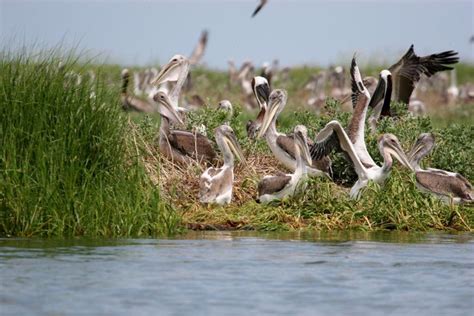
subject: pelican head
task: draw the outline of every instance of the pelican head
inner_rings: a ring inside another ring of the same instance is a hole
[[[169,119],[175,122],[182,124],[185,124],[176,110],[172,105],[170,100],[166,93],[165,93],[161,91],[154,95],[153,100],[159,104],[159,113]]]
[[[294,132],[295,146],[297,146],[297,151],[299,150],[301,156],[308,166],[312,164],[312,160],[310,154],[308,145],[307,140],[307,128],[303,125],[298,125],[294,127]]]
[[[221,100],[218,104],[218,109],[228,111],[232,111],[233,107],[230,101],[228,100]]]
[[[178,81],[182,66],[183,67],[189,67],[189,62],[187,58],[181,55],[174,55],[171,59],[161,70],[158,74],[156,78],[150,83],[157,86],[165,82],[172,81]]]
[[[270,87],[267,79],[263,77],[259,76],[257,76],[252,79],[252,89],[255,96],[259,105],[260,110],[263,109],[261,108],[266,109],[270,93]]]
[[[285,106],[287,101],[287,92],[282,89],[276,89],[270,94],[269,99],[268,109],[265,113],[263,120],[262,125],[258,133],[257,138],[263,137],[266,133],[271,123],[274,122]]]
[[[435,136],[431,133],[422,133],[418,138],[410,151],[407,156],[409,160],[414,167],[419,165],[420,160],[426,156],[433,148],[435,144]]]
[[[223,124],[215,129],[215,133],[216,141],[224,145],[226,149],[222,148],[223,152],[224,151],[231,152],[242,162],[243,162],[245,165],[246,161],[240,146],[233,130],[229,125]],[[226,152],[224,152],[225,156]]]
[[[393,134],[387,133],[380,136],[378,141],[379,145],[379,149],[381,153],[387,153],[394,157],[404,166],[411,170],[413,169],[410,164],[407,158],[397,137]]]
[[[389,114],[384,112],[384,110],[387,111],[389,110],[390,103],[392,92],[392,76],[390,70],[382,70],[380,73],[378,84],[369,103],[369,107],[375,108],[379,102],[383,99],[384,103],[382,109],[382,115]]]

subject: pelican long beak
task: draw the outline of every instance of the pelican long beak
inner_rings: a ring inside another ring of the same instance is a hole
[[[306,139],[304,135],[300,132],[296,132],[295,135],[295,141],[300,147],[300,149],[302,156],[306,162],[308,166],[311,166],[312,165],[312,161],[310,153],[308,144]]]
[[[369,107],[374,108],[375,108],[384,97],[385,93],[386,82],[385,81],[381,76],[377,85],[371,98],[369,105]]]
[[[411,170],[411,171],[415,171],[414,170],[409,161],[402,148],[397,143],[397,146],[391,146],[392,155],[404,166]]]
[[[224,139],[225,141],[228,145],[231,150],[238,159],[245,165],[246,165],[246,160],[239,144],[235,136],[236,135],[226,133],[224,136]]]
[[[276,98],[271,100],[269,106],[269,110],[265,112],[265,115],[263,119],[262,124],[258,133],[257,138],[259,138],[263,137],[266,133],[271,123],[274,119],[282,103],[282,98]]]
[[[178,80],[179,72],[179,65],[180,63],[177,59],[176,62],[173,58],[167,65],[163,67],[157,76],[151,83],[153,85],[158,86],[165,82],[170,81],[176,81]]]
[[[159,103],[159,113],[163,115],[174,121],[184,125],[184,123],[177,111],[171,104],[170,100],[169,99],[166,95],[162,93],[157,93],[159,94],[155,95],[154,100]]]

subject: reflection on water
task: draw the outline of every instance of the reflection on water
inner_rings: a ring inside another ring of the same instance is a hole
[[[353,314],[372,314],[467,315],[474,309],[474,235],[468,234],[365,233],[357,232],[315,233],[192,232],[185,236],[169,239],[113,240],[50,240],[0,239],[0,315],[120,314],[193,314],[242,314],[249,309],[259,314]]]

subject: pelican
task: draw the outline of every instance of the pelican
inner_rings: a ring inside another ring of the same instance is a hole
[[[200,37],[199,41],[197,45],[189,58],[189,62],[191,65],[195,65],[199,63],[203,56],[207,45],[208,37],[208,32],[207,30],[203,30]]]
[[[254,95],[256,99],[260,110],[255,121],[248,121],[246,127],[248,136],[252,139],[254,139],[257,133],[260,128],[267,109],[267,105],[270,92],[270,87],[266,77],[257,76],[252,79],[252,90]]]
[[[234,155],[236,155],[240,161],[245,163],[245,159],[234,132],[230,126],[224,124],[215,129],[215,135],[216,142],[224,157],[224,163],[222,167],[218,168],[210,167],[200,176],[200,191],[199,195],[201,203],[229,204],[231,202],[234,177]]]
[[[264,7],[267,2],[267,0],[260,0],[260,2],[256,9],[254,11],[251,17],[252,17],[252,18],[256,16],[260,10]]]
[[[121,98],[122,106],[124,110],[134,110],[139,112],[143,112],[150,113],[158,111],[153,104],[149,102],[140,99],[134,96],[128,94],[127,90],[128,90],[129,79],[130,75],[128,69],[123,69],[121,75],[122,79]]]
[[[448,65],[456,64],[459,59],[456,51],[447,51],[422,57],[417,56],[414,51],[414,47],[412,44],[409,49],[402,58],[388,69],[393,77],[393,94],[391,99],[398,102],[402,102],[409,105],[410,97],[414,89],[416,84],[420,79],[422,74],[430,77],[436,73],[441,71],[454,69]],[[381,79],[375,91],[369,106],[373,108],[381,101],[384,95],[385,88]],[[390,104],[386,105],[380,114],[383,116],[390,115]]]
[[[190,68],[190,64],[187,58],[181,55],[174,55],[168,63],[163,67],[159,73],[150,83],[155,86],[159,86],[164,83],[171,82],[176,82],[174,86],[170,91],[164,90],[165,94],[167,94],[172,105],[176,109],[185,112],[186,110],[178,105],[181,92],[183,86],[187,78]],[[152,91],[153,95],[156,95],[156,90]]]
[[[280,89],[276,89],[270,94],[268,108],[264,116],[261,127],[256,138],[260,138],[264,136],[271,150],[279,162],[283,164],[287,168],[292,171],[296,170],[297,164],[295,152],[294,137],[280,133],[276,129],[276,119],[286,105],[287,99],[287,91]],[[319,159],[313,161],[308,167],[308,173],[312,176],[330,176],[331,172],[331,161],[326,157],[319,157]]]
[[[230,125],[230,121],[232,120],[233,116],[233,108],[232,103],[228,100],[221,100],[218,104],[218,110],[221,110],[227,112],[227,116],[224,124],[229,125]]]
[[[285,174],[274,176],[265,176],[258,185],[258,195],[257,202],[267,203],[273,200],[282,199],[286,197],[294,195],[298,187],[303,190],[305,188],[300,185],[303,180],[303,186],[307,176],[307,165],[311,165],[312,161],[310,155],[307,140],[307,128],[301,125],[297,125],[294,129],[294,151],[296,158],[296,167],[293,174]]]
[[[472,186],[467,179],[460,174],[439,169],[430,168],[422,169],[419,162],[431,152],[435,145],[435,139],[433,133],[422,133],[419,137],[408,154],[408,158],[410,163],[410,168],[414,170],[417,184],[417,186],[422,192],[431,194],[439,198],[446,203],[450,203],[451,201],[456,204],[474,201],[474,194],[472,194]]]
[[[317,135],[311,150],[312,159],[318,159],[329,154],[333,149],[337,148],[348,156],[358,176],[358,180],[351,189],[350,194],[351,198],[358,198],[361,190],[371,180],[379,184],[383,184],[388,177],[390,173],[393,162],[392,156],[394,157],[405,166],[409,165],[408,160],[396,136],[392,134],[385,134],[380,137],[378,141],[379,149],[384,161],[382,166],[378,166],[368,152],[365,142],[364,130],[367,108],[370,101],[370,94],[364,85],[354,56],[351,66],[352,100],[354,105],[354,113],[349,126],[347,133],[339,122],[334,120],[328,123]]]
[[[194,161],[212,163],[216,158],[216,154],[211,143],[208,138],[198,133],[194,133],[186,131],[176,130],[170,130],[170,120],[176,123],[184,124],[181,117],[173,106],[170,99],[164,92],[160,91],[154,97],[154,101],[159,104],[159,111],[161,115],[161,121],[159,135],[159,147],[162,154],[172,161],[184,164],[188,164]]]

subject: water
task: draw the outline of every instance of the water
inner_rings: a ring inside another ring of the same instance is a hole
[[[24,240],[0,239],[0,315],[65,315],[88,314],[127,315],[237,315],[252,310],[254,314],[331,315],[349,314],[354,315],[384,314],[389,315],[472,315],[474,311],[474,235],[420,234],[354,234],[316,235],[236,233],[219,232],[215,233],[194,233],[178,239],[116,240],[97,241],[83,240]]]

